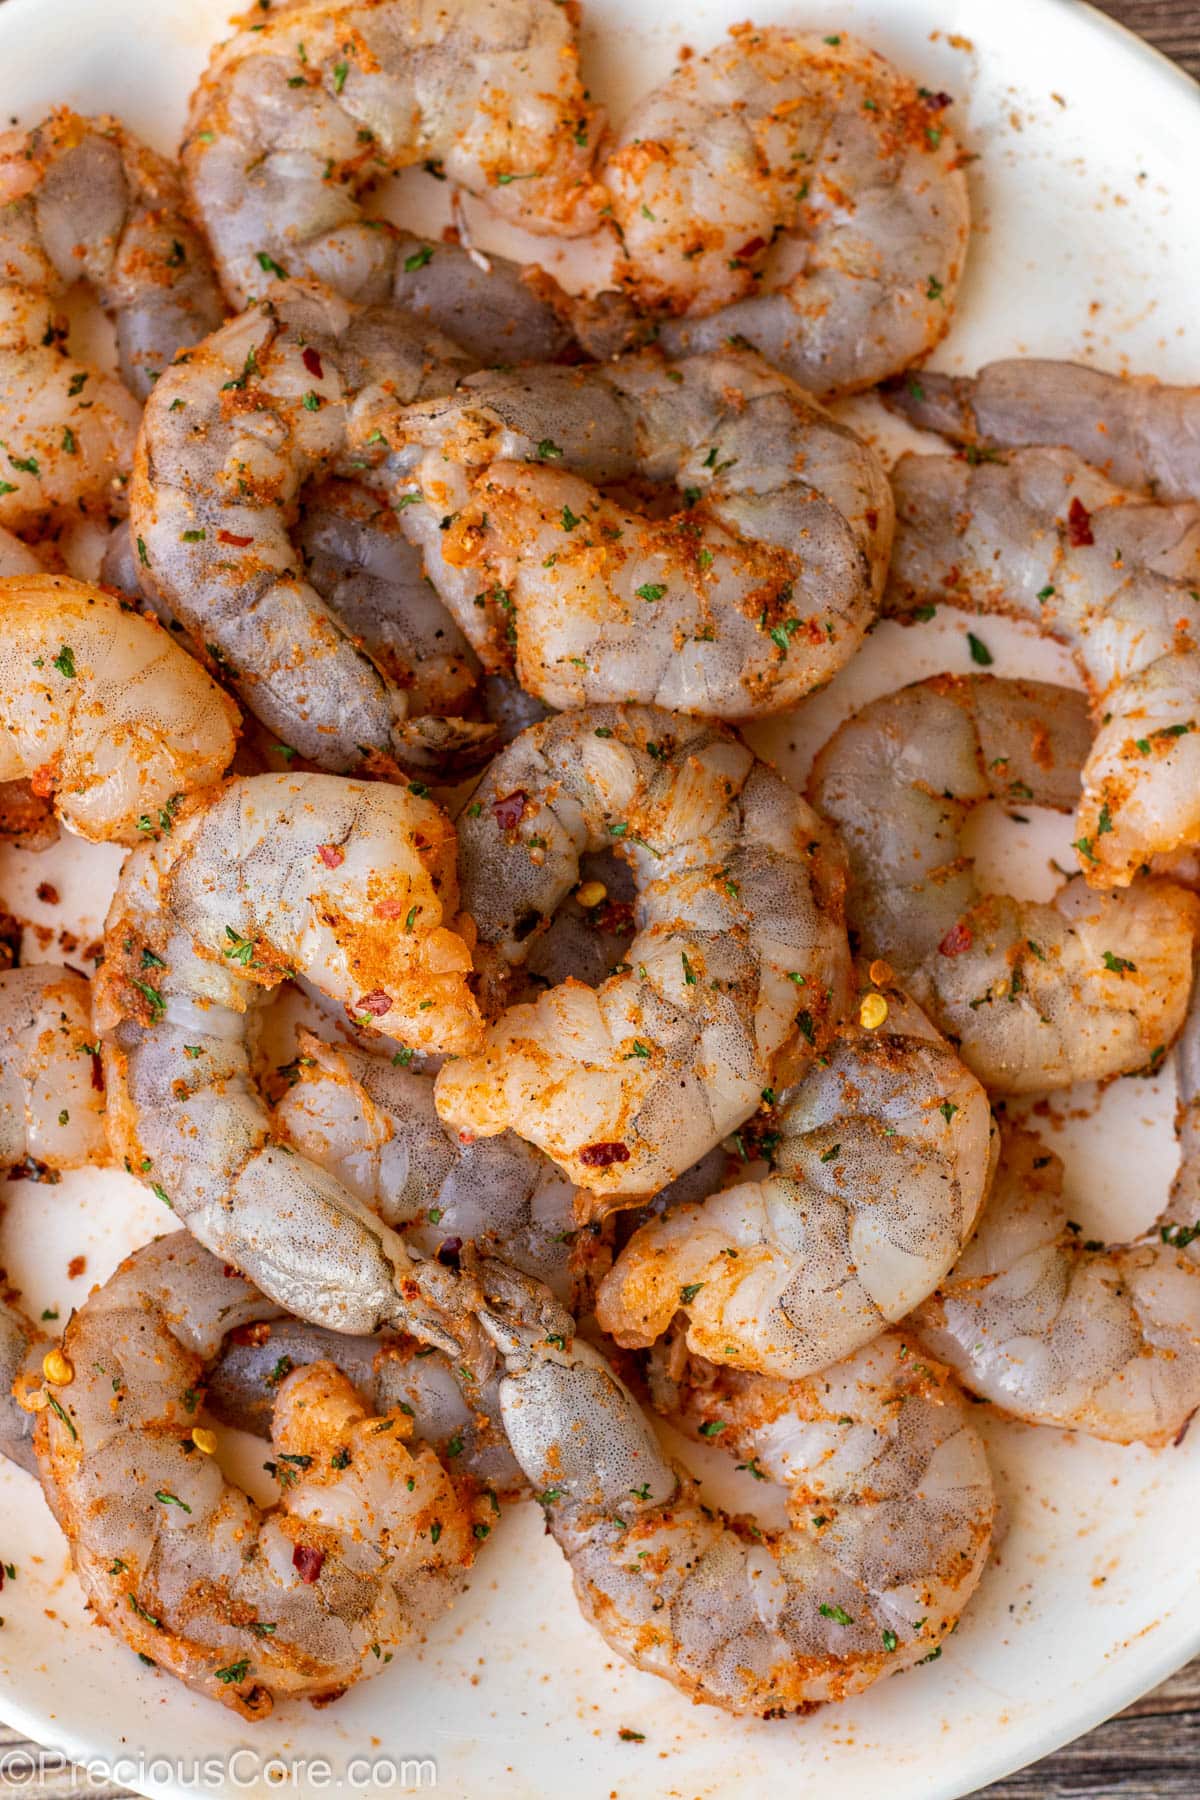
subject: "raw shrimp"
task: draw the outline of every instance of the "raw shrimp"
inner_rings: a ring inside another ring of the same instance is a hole
[[[576,884],[581,853],[619,844],[634,874],[637,930],[620,965],[596,991],[570,978],[532,1002],[511,1006],[489,1027],[484,1047],[444,1064],[435,1087],[440,1117],[477,1138],[513,1129],[547,1153],[601,1212],[661,1189],[755,1111],[763,1088],[795,1078],[824,1044],[848,1004],[851,970],[842,912],[842,851],[803,800],[726,728],[649,708],[590,707],[527,729],[494,760],[458,822],[463,903],[479,934],[477,965],[500,996],[504,977],[528,958],[530,941]]]
[[[1005,1129],[999,1177],[976,1234],[948,1278],[911,1321],[927,1346],[952,1367],[970,1389],[1024,1421],[1067,1427],[1120,1443],[1170,1444],[1184,1430],[1200,1402],[1200,1269],[1195,1242],[1200,1235],[1196,1168],[1188,1144],[1170,1204],[1148,1234],[1134,1243],[1111,1245],[1085,1240],[1062,1199],[1063,1163],[1037,1137],[1018,1128]]]
[[[967,245],[970,212],[961,156],[944,116],[951,97],[917,87],[872,50],[845,34],[820,36],[745,24],[709,54],[686,61],[629,115],[603,171],[624,253],[617,266],[623,288],[642,307],[682,317],[664,323],[660,339],[670,352],[708,350],[742,339],[818,395],[867,387],[926,354],[947,331]]]
[[[1162,504],[1135,498],[1067,450],[1034,448],[951,457],[903,456],[893,472],[899,526],[885,609],[902,615],[936,601],[1025,618],[1072,648],[1100,721],[1084,767],[1077,817],[1079,861],[1091,885],[1124,887],[1151,859],[1197,842],[1200,829],[1200,502]]]
[[[32,1443],[33,1418],[20,1404],[14,1392],[15,1385],[32,1369],[40,1338],[38,1330],[14,1302],[0,1292],[0,1456],[33,1473],[36,1469]]]
[[[261,291],[272,272],[313,277],[354,299],[389,299],[403,238],[380,221],[363,217],[359,196],[383,174],[420,164],[486,200],[492,211],[529,230],[573,236],[595,227],[599,199],[590,172],[599,119],[580,86],[573,11],[550,0],[448,0],[432,10],[407,0],[290,0],[217,48],[191,100],[182,160],[191,196],[205,227],[226,289],[239,306]]]
[[[206,1363],[230,1328],[262,1316],[270,1303],[182,1232],[138,1249],[69,1321],[58,1356],[50,1355],[35,1442],[39,1473],[90,1602],[103,1621],[143,1657],[248,1719],[263,1719],[277,1698],[332,1696],[378,1669],[452,1599],[473,1556],[472,1513],[432,1451],[408,1451],[402,1412],[372,1418],[351,1384],[327,1362],[296,1371],[278,1384],[272,1430],[282,1488],[277,1504],[263,1509],[224,1477],[198,1415]]]
[[[310,1161],[324,1169],[425,1254],[453,1260],[468,1242],[543,1280],[574,1311],[588,1266],[574,1245],[573,1189],[547,1158],[513,1132],[463,1143],[441,1123],[435,1108],[433,1078],[398,1059],[367,1055],[348,1047],[334,1049],[301,1030],[298,1057],[288,1071],[292,1084],[274,1111],[274,1122],[281,1136]],[[585,1232],[582,1252],[591,1240]]]
[[[131,493],[131,520],[144,583],[217,659],[255,714],[289,746],[323,767],[339,771],[423,745],[417,722],[408,720],[408,695],[357,643],[308,581],[291,538],[303,483],[315,475],[347,468],[347,434],[354,414],[370,409],[383,393],[405,399],[449,389],[468,365],[454,344],[392,309],[359,309],[316,287],[280,283],[268,299],[223,327],[165,373],[146,406]],[[469,740],[479,727],[462,727]]]
[[[430,799],[389,786],[311,774],[232,780],[210,804],[182,810],[170,835],[135,852],[125,863],[108,917],[96,1009],[105,1044],[113,1147],[210,1249],[247,1273],[280,1307],[341,1330],[370,1331],[392,1321],[418,1334],[426,1299],[450,1273],[435,1262],[414,1266],[402,1240],[343,1185],[278,1139],[251,1073],[247,1042],[256,1001],[294,971],[366,1024],[380,1024],[418,1049],[467,1050],[478,1041],[482,1024],[467,982],[472,955],[452,925],[457,901],[453,828]]]
[[[269,1436],[273,1404],[281,1381],[294,1369],[317,1362],[332,1363],[346,1376],[374,1414],[402,1411],[411,1421],[415,1440],[432,1448],[455,1475],[469,1477],[497,1499],[514,1498],[527,1491],[501,1424],[498,1373],[478,1382],[441,1350],[387,1334],[368,1337],[338,1333],[285,1316],[234,1330],[206,1375],[206,1407],[220,1421],[263,1437]],[[476,1536],[482,1539],[491,1533],[476,1526]]]
[[[693,1483],[665,1456],[635,1399],[596,1350],[571,1336],[566,1314],[552,1334],[534,1304],[524,1316],[509,1273],[497,1282],[502,1298],[483,1319],[507,1362],[500,1392],[504,1423],[517,1458],[545,1508],[547,1525],[569,1561],[582,1610],[619,1654],[699,1699],[742,1713],[770,1716],[845,1697],[936,1653],[976,1586],[989,1549],[994,1503],[984,1448],[951,1387],[896,1334],[887,1334],[821,1375],[788,1385],[717,1370],[682,1399],[704,1434],[735,1450],[752,1471],[786,1486],[789,1522],[778,1531],[735,1520],[702,1502]]]
[[[926,370],[892,381],[885,390],[886,401],[914,424],[983,452],[1026,446],[1065,446],[1105,473],[1119,487],[1147,492],[1157,501],[1200,500],[1200,388],[1168,385],[1148,378],[1128,378],[1074,363],[1023,357],[986,364],[975,377],[957,377]]]
[[[884,1024],[847,1024],[816,1066],[781,1102],[770,1133],[771,1173],[761,1181],[739,1183],[696,1204],[678,1207],[640,1226],[601,1285],[597,1308],[599,1324],[623,1346],[645,1346],[663,1335],[677,1313],[687,1314],[687,1347],[727,1367],[750,1369],[791,1381],[854,1352],[926,1297],[952,1266],[972,1231],[990,1181],[994,1133],[986,1093],[904,993],[886,983],[864,995],[865,1018],[885,1002]]]
[[[46,1172],[78,1167],[106,1160],[105,1101],[100,1052],[92,1022],[90,986],[86,978],[65,968],[49,965],[30,965],[0,972],[0,1171],[18,1167]]]
[[[575,303],[545,271],[526,267],[491,253],[484,255],[458,244],[423,240],[402,235],[395,240],[390,301],[429,326],[445,331],[478,365],[554,362],[571,350],[573,342],[570,320]]]
[[[891,490],[875,452],[758,357],[736,349],[695,356],[670,365],[652,351],[597,368],[540,368],[472,376],[455,393],[366,419],[396,447],[389,467],[401,483],[401,527],[423,548],[431,580],[489,668],[515,665],[521,686],[556,708],[626,699],[731,719],[785,709],[834,674],[853,655],[873,619],[884,580],[892,528]],[[597,485],[634,480],[655,484],[669,497],[666,517],[632,510]]]
[[[1084,696],[1038,682],[941,676],[873,701],[842,726],[816,758],[809,792],[815,806],[842,831],[851,859],[850,921],[865,955],[886,958],[987,1088],[1010,1093],[1039,1091],[1137,1069],[1170,1042],[1182,1024],[1191,978],[1191,947],[1198,912],[1194,897],[1166,880],[1141,879],[1128,889],[1099,894],[1075,877],[1047,904],[982,893],[961,838],[971,812],[988,799],[1071,809],[1089,739]]]
[[[167,828],[180,797],[216,781],[234,756],[237,709],[205,671],[157,625],[97,588],[57,575],[0,578],[0,607],[5,625],[0,642],[0,782],[29,778],[36,795],[53,796],[55,813],[70,830],[85,838],[133,843]]]
[[[468,704],[480,680],[480,667],[463,634],[425,577],[422,554],[403,535],[396,515],[385,498],[358,483],[328,480],[305,493],[296,541],[304,556],[308,580],[357,642],[405,695],[409,714],[455,715]]]
[[[141,400],[177,351],[217,327],[224,311],[204,246],[186,216],[176,172],[111,118],[86,119],[62,109],[34,128],[0,134],[0,435],[6,452],[0,525],[26,531],[83,509],[103,517],[121,498],[132,457]],[[88,368],[63,352],[64,327],[55,309],[68,289],[83,278],[115,321],[121,378]]]

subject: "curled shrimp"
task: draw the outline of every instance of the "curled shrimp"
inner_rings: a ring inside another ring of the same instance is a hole
[[[746,341],[777,367],[819,394],[865,388],[926,354],[947,331],[967,245],[970,212],[960,153],[944,115],[950,97],[920,89],[877,54],[844,33],[825,37],[745,24],[710,54],[688,60],[631,112],[602,171],[623,245],[618,278],[639,306],[672,315],[660,330],[669,352],[712,350],[736,337]]]
[[[629,700],[733,719],[787,708],[849,661],[871,624],[885,577],[892,526],[891,490],[875,453],[786,378],[746,351],[723,350],[670,363],[650,352],[595,368],[537,368],[472,376],[450,394],[370,418],[398,449],[388,465],[401,484],[401,526],[424,549],[429,577],[489,668],[515,666],[522,687],[556,708]],[[635,479],[656,483],[667,496],[667,515],[634,511],[600,486]]]
[[[194,1689],[252,1720],[266,1717],[276,1699],[333,1695],[376,1670],[452,1599],[474,1554],[471,1510],[431,1450],[409,1451],[402,1412],[372,1418],[351,1384],[327,1362],[300,1369],[279,1383],[271,1426],[282,1488],[276,1505],[261,1508],[224,1476],[198,1419],[206,1363],[231,1327],[260,1317],[271,1304],[182,1232],[137,1250],[69,1320],[57,1358],[48,1359],[35,1447],[42,1484],[71,1545],[74,1564],[95,1612],[132,1648]]]
[[[0,525],[29,531],[83,510],[102,516],[123,496],[138,423],[139,403],[176,352],[216,327],[224,311],[203,243],[187,218],[176,172],[111,118],[87,119],[61,109],[34,128],[0,134],[0,383],[0,430],[6,451]],[[64,353],[65,326],[54,308],[71,286],[83,278],[115,321],[120,378],[89,368]]]
[[[234,756],[237,710],[213,680],[162,628],[98,589],[62,576],[41,575],[0,579],[4,627],[0,648],[0,781],[31,780],[34,794],[53,799],[55,814],[71,830],[84,838],[134,843],[166,827],[181,796],[217,781]]]
[[[997,1184],[974,1236],[953,1271],[911,1321],[927,1346],[952,1367],[967,1387],[1024,1421],[1076,1429],[1106,1440],[1164,1445],[1176,1440],[1200,1404],[1200,1268],[1194,1243],[1200,1232],[1196,1171],[1187,1147],[1170,1203],[1155,1226],[1135,1243],[1112,1245],[1089,1241],[1067,1217],[1061,1160],[1030,1132],[1006,1127]]]
[[[411,0],[293,0],[217,47],[192,97],[181,157],[192,200],[204,225],[227,292],[242,306],[274,272],[314,277],[350,297],[370,301],[389,299],[403,239],[380,221],[364,218],[359,196],[384,173],[422,164],[485,200],[495,213],[533,231],[574,236],[595,226],[597,198],[589,173],[599,121],[579,82],[574,16],[551,0],[449,0],[428,14]]]
[[[467,982],[471,953],[454,928],[457,896],[453,829],[438,808],[423,795],[321,775],[259,776],[231,781],[210,804],[183,809],[169,834],[127,858],[109,911],[95,1015],[104,1032],[113,1148],[208,1247],[247,1274],[285,1309],[347,1331],[370,1331],[393,1321],[417,1330],[424,1298],[447,1272],[436,1263],[414,1265],[402,1240],[338,1181],[278,1139],[253,1078],[248,1043],[256,1002],[292,972],[305,977],[364,1024],[386,1027],[418,1049],[467,1050],[478,1041],[482,1024]]]
[[[1197,914],[1194,897],[1163,879],[1141,879],[1129,888],[1099,894],[1075,877],[1046,904],[982,892],[961,838],[972,810],[989,799],[1071,809],[1089,736],[1084,696],[1045,683],[942,675],[877,699],[843,725],[816,758],[809,790],[814,804],[842,832],[850,857],[849,917],[864,955],[886,958],[988,1089],[1012,1093],[1039,1091],[1137,1069],[1178,1032],[1186,1009]]]
[[[284,1316],[233,1330],[206,1373],[206,1408],[223,1423],[268,1438],[274,1403],[281,1382],[294,1370],[316,1362],[331,1363],[342,1372],[373,1413],[404,1412],[417,1442],[429,1446],[455,1475],[475,1481],[492,1502],[525,1495],[525,1479],[514,1459],[501,1423],[498,1372],[478,1381],[442,1350],[387,1333],[367,1337],[335,1332]],[[482,1542],[490,1533],[487,1510],[474,1535]]]
[[[0,1170],[23,1166],[52,1171],[80,1167],[106,1159],[105,1100],[100,1053],[93,1026],[90,987],[86,978],[67,969],[50,965],[29,965],[0,972]]]
[[[664,1454],[641,1407],[599,1353],[571,1335],[569,1314],[550,1332],[535,1303],[523,1310],[512,1274],[502,1274],[487,1292],[500,1295],[481,1317],[505,1359],[501,1401],[504,1424],[518,1461],[545,1508],[547,1526],[568,1559],[582,1611],[622,1657],[702,1700],[739,1713],[771,1716],[846,1697],[935,1653],[976,1587],[989,1550],[994,1502],[983,1446],[954,1390],[899,1335],[889,1333],[817,1376],[789,1384],[712,1368],[680,1400],[704,1436],[716,1435],[755,1472],[787,1489],[788,1524],[776,1531],[731,1518],[702,1502],[693,1482]]]
[[[305,480],[347,468],[349,421],[382,393],[408,399],[450,387],[467,364],[454,345],[393,309],[361,309],[317,288],[280,284],[269,298],[220,329],[167,371],[147,403],[131,491],[131,524],[143,582],[215,657],[257,717],[289,745],[325,769],[348,770],[375,756],[403,755],[410,738],[407,691],[362,649],[304,575],[291,537]]]
[[[1072,649],[1100,719],[1084,767],[1077,816],[1079,863],[1093,886],[1125,886],[1152,859],[1195,843],[1200,831],[1200,501],[1159,504],[1121,490],[1070,450],[1033,448],[956,457],[903,456],[893,472],[898,524],[885,610],[902,615],[934,601],[1022,617]]]
[[[465,1245],[471,1244],[545,1281],[574,1311],[587,1265],[574,1246],[573,1188],[544,1155],[513,1132],[464,1142],[442,1124],[434,1105],[434,1078],[409,1066],[403,1051],[396,1057],[371,1056],[349,1047],[331,1048],[307,1031],[299,1033],[299,1057],[287,1071],[291,1084],[273,1112],[276,1129],[308,1159],[326,1170],[424,1254],[455,1260]]]
[[[637,1229],[599,1288],[598,1323],[624,1347],[646,1346],[662,1336],[678,1313],[687,1315],[687,1348],[720,1364],[794,1381],[853,1352],[924,1299],[954,1264],[973,1229],[991,1177],[994,1130],[985,1091],[905,994],[886,984],[869,992],[886,1003],[886,1022],[873,1028],[847,1023],[816,1066],[782,1099],[771,1121],[771,1173],[761,1181],[743,1182],[655,1217]]]
[[[595,991],[570,977],[531,1002],[511,1005],[489,1026],[483,1048],[444,1064],[435,1089],[438,1113],[449,1125],[479,1138],[514,1129],[553,1159],[600,1214],[662,1188],[756,1110],[764,1087],[783,1084],[806,1068],[846,1008],[851,972],[842,913],[842,852],[808,806],[726,728],[649,708],[590,707],[527,729],[493,761],[458,821],[463,905],[478,931],[478,966],[502,999],[505,975],[526,962],[530,944],[577,882],[580,854],[618,844],[634,875],[636,931],[618,968]]]
[[[1168,385],[1148,378],[1128,378],[1075,363],[1023,357],[987,364],[973,377],[959,377],[926,370],[889,383],[884,393],[889,404],[915,424],[984,453],[1025,446],[1064,446],[1102,471],[1118,487],[1147,493],[1158,501],[1200,500],[1200,388]]]

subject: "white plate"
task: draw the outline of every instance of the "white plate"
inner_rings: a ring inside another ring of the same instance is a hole
[[[1200,1432],[1172,1452],[1129,1451],[986,1420],[1008,1531],[968,1615],[939,1662],[805,1720],[736,1722],[619,1663],[578,1615],[565,1566],[531,1504],[510,1510],[479,1564],[470,1591],[420,1651],[325,1711],[285,1707],[257,1731],[141,1665],[86,1614],[58,1534],[31,1480],[0,1468],[0,1559],[19,1566],[0,1603],[0,1715],[26,1732],[149,1794],[280,1792],[280,1775],[293,1793],[382,1788],[400,1759],[434,1759],[439,1790],[451,1796],[723,1796],[806,1791],[830,1781],[841,1799],[950,1800],[1058,1746],[1144,1691],[1200,1647],[1200,1576],[1192,1544]],[[1008,352],[1059,353],[1195,381],[1184,333],[1194,318],[1200,223],[1192,192],[1200,151],[1197,89],[1136,41],[1070,0],[792,0],[587,0],[591,86],[615,113],[670,65],[681,41],[701,50],[743,14],[860,32],[930,86],[959,96],[958,120],[979,160],[971,169],[977,226],[957,325],[938,362],[957,369]],[[54,102],[116,112],[167,150],[225,7],[215,0],[8,0],[0,10],[0,109],[28,123]],[[162,1212],[122,1175],[86,1171],[54,1187],[12,1187],[0,1255],[36,1310],[77,1305],[131,1245],[163,1226]],[[1160,1208],[1173,1166],[1171,1073],[1156,1082],[1117,1082],[1105,1096],[1060,1096],[1056,1144],[1067,1154],[1074,1215],[1098,1234],[1143,1226]],[[849,676],[799,717],[758,733],[795,772],[847,705],[939,667],[967,668],[964,621],[951,614],[915,631],[880,630]],[[112,852],[76,847],[37,859],[9,851],[0,870],[4,903],[26,917],[95,934],[117,862]],[[1070,676],[1061,657],[1009,626],[986,626],[999,671]],[[425,210],[445,198],[421,177],[405,183],[404,206]],[[1010,825],[1002,856],[1036,838],[1045,886],[1046,836]],[[62,890],[56,910],[35,898],[45,879]],[[69,1280],[67,1262],[82,1253],[87,1272]],[[484,244],[505,242],[480,224]]]

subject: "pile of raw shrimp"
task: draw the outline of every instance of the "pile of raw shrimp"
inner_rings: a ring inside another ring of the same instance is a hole
[[[594,1628],[629,1661],[730,1712],[773,1717],[846,1696],[936,1654],[977,1587],[993,1539],[994,1489],[970,1399],[1032,1423],[1166,1447],[1200,1404],[1200,1014],[1190,1008],[1200,830],[1200,405],[1196,393],[1053,362],[1006,362],[954,379],[922,366],[947,327],[969,240],[968,196],[948,106],[850,37],[739,27],[609,127],[582,87],[574,9],[548,0],[449,0],[429,14],[395,0],[267,0],[216,53],[192,98],[178,167],[110,120],[59,113],[0,142],[3,829],[35,851],[60,829],[126,846],[95,977],[36,964],[0,976],[0,1161],[37,1176],[111,1159],[147,1186],[181,1227],[134,1252],[48,1342],[12,1292],[0,1312],[0,1445],[41,1482],[96,1616],[146,1660],[250,1719],[295,1696],[326,1699],[394,1661],[459,1590],[511,1497],[539,1502]],[[1015,615],[1074,651],[1085,692],[982,674],[924,680],[866,705],[823,746],[804,796],[750,749],[732,724],[795,708],[849,662],[878,616],[923,617],[933,603]],[[1158,1066],[1178,1041],[1181,1169],[1156,1227],[1133,1243],[1086,1242],[1065,1213],[1060,1159],[990,1103]],[[474,248],[461,231],[424,242],[368,212],[377,180],[414,163],[532,233],[593,238],[611,273],[588,296]],[[985,891],[966,827],[989,800],[1073,812],[1077,866],[1045,904]],[[710,1507],[654,1429],[658,1413],[784,1493],[778,1527]],[[873,387],[948,447],[884,463],[824,402]],[[116,326],[116,374],[73,356],[60,309],[81,278]],[[269,1437],[278,1498],[261,1506],[221,1471],[218,1425]]]

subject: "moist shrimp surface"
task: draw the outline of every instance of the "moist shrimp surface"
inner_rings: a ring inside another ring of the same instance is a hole
[[[137,1250],[70,1319],[57,1357],[47,1358],[35,1444],[39,1475],[53,1511],[70,1541],[75,1567],[97,1616],[146,1659],[249,1720],[265,1718],[276,1699],[331,1696],[384,1667],[384,1655],[408,1645],[458,1591],[474,1550],[471,1510],[432,1451],[407,1449],[405,1415],[397,1409],[373,1418],[350,1382],[329,1363],[316,1363],[283,1378],[275,1394],[272,1433],[279,1468],[287,1471],[276,1505],[262,1508],[224,1477],[213,1453],[213,1436],[197,1424],[206,1365],[229,1330],[272,1311],[271,1303],[182,1232]]]
[[[782,1531],[763,1528],[704,1504],[694,1484],[663,1451],[640,1405],[599,1353],[572,1335],[569,1314],[555,1319],[532,1297],[523,1308],[518,1278],[494,1268],[483,1322],[503,1355],[506,1372],[500,1390],[505,1427],[519,1463],[545,1508],[547,1528],[567,1557],[583,1611],[617,1653],[699,1699],[745,1715],[774,1716],[855,1693],[929,1655],[955,1623],[978,1582],[989,1548],[994,1502],[983,1446],[952,1388],[898,1336],[889,1333],[820,1376],[788,1385],[693,1364],[669,1398],[705,1437],[716,1435],[762,1475],[787,1489],[788,1521]]]
[[[289,0],[218,46],[191,99],[182,159],[191,197],[205,228],[227,292],[239,306],[261,291],[272,272],[313,277],[354,299],[384,301],[408,254],[398,233],[363,215],[359,197],[383,174],[421,163],[483,199],[495,213],[531,230],[572,236],[595,227],[598,202],[589,173],[599,121],[580,84],[573,13],[551,0],[450,0],[431,8],[412,0]]]
[[[892,503],[886,476],[874,452],[792,382],[746,350],[720,350],[671,363],[650,352],[591,368],[544,367],[471,376],[455,392],[369,418],[396,449],[387,466],[400,487],[401,527],[423,549],[430,579],[489,668],[514,667],[523,688],[556,708],[629,700],[733,719],[785,709],[830,677],[853,656],[875,614],[891,543]],[[666,509],[634,510],[605,486],[648,481]]]
[[[32,129],[0,133],[0,431],[6,451],[0,525],[29,533],[88,512],[99,517],[122,507],[142,399],[176,352],[219,325],[224,310],[203,243],[187,217],[176,171],[112,118],[85,119],[63,108]],[[64,352],[65,327],[58,308],[68,289],[82,278],[115,321],[120,379],[81,363]]]
[[[90,985],[83,976],[58,966],[33,964],[0,972],[0,1170],[23,1166],[49,1170],[74,1168],[106,1160],[104,1085],[92,1018]]]
[[[983,892],[961,838],[971,812],[988,799],[1070,809],[1075,799],[1089,734],[1084,696],[1045,683],[941,675],[873,701],[843,725],[816,758],[809,790],[814,805],[842,832],[850,858],[849,918],[864,955],[886,958],[988,1089],[1010,1093],[1040,1091],[1141,1068],[1177,1034],[1186,1012],[1197,911],[1194,897],[1171,882],[1143,877],[1128,888],[1099,894],[1075,877],[1046,904]]]
[[[1151,860],[1194,844],[1200,829],[1200,501],[1155,502],[1127,493],[1068,449],[1029,448],[965,458],[904,455],[892,473],[898,528],[884,610],[902,616],[935,601],[1023,618],[1072,649],[1092,698],[1098,724],[1085,764],[1077,811],[1079,862],[1091,885],[1125,886]]]
[[[623,245],[617,268],[622,287],[641,307],[670,315],[659,336],[669,352],[712,350],[737,337],[818,395],[869,386],[929,352],[948,328],[970,228],[968,199],[958,146],[944,116],[950,97],[922,89],[853,37],[738,25],[714,51],[682,62],[667,81],[632,109],[602,170]]]
[[[986,453],[1025,446],[1066,447],[1103,472],[1117,487],[1146,493],[1158,501],[1200,500],[1200,387],[1172,386],[1152,379],[1122,376],[1074,363],[1032,357],[1002,360],[984,366],[971,378],[925,370],[887,384],[887,402],[915,425]]]
[[[392,308],[358,308],[317,287],[280,283],[266,300],[224,326],[163,375],[146,407],[131,494],[131,525],[144,583],[217,659],[255,714],[288,745],[324,768],[343,772],[377,756],[402,755],[411,736],[407,691],[368,655],[306,578],[292,539],[304,481],[345,468],[351,416],[369,409],[381,394],[408,400],[451,388],[468,363],[454,344]]]
[[[863,997],[869,1019],[883,1000],[885,1021],[874,1027],[848,1022],[808,1075],[780,1100],[771,1124],[770,1174],[760,1181],[737,1183],[699,1202],[670,1209],[638,1228],[601,1284],[596,1311],[600,1325],[624,1347],[645,1346],[664,1334],[678,1313],[687,1314],[687,1347],[726,1368],[742,1368],[793,1381],[856,1351],[927,1296],[956,1261],[975,1224],[992,1174],[995,1132],[984,1090],[924,1016],[898,989],[885,985]]]
[[[1179,1437],[1200,1404],[1200,1267],[1195,1242],[1200,1233],[1193,1143],[1185,1129],[1183,1158],[1170,1202],[1150,1232],[1135,1242],[1111,1245],[1084,1239],[1063,1198],[1063,1167],[1060,1158],[1030,1132],[1009,1127],[1004,1133],[999,1177],[975,1235],[940,1289],[915,1313],[912,1324],[931,1351],[951,1366],[968,1389],[1028,1423],[1056,1425],[1120,1443],[1169,1444]],[[1195,1009],[1186,1057],[1195,1058]],[[1189,1111],[1195,1090],[1184,1086]]]
[[[113,1146],[206,1246],[249,1275],[286,1310],[347,1331],[370,1331],[392,1321],[417,1329],[428,1292],[449,1272],[434,1263],[415,1266],[402,1240],[346,1186],[279,1140],[252,1074],[248,1042],[256,1003],[289,974],[304,977],[363,1024],[386,1028],[419,1049],[465,1051],[478,1043],[482,1023],[467,984],[471,953],[457,930],[453,829],[431,800],[390,786],[311,775],[249,777],[232,781],[206,805],[182,810],[169,834],[127,858],[108,916],[96,1018],[104,1034]]]
[[[634,875],[636,931],[618,968],[595,990],[569,977],[531,1003],[511,1004],[489,1027],[482,1048],[444,1064],[435,1089],[438,1114],[458,1131],[485,1138],[511,1128],[546,1152],[601,1212],[656,1192],[755,1112],[763,1089],[800,1073],[823,1045],[848,1002],[851,971],[842,913],[843,853],[805,802],[725,728],[650,708],[588,707],[528,728],[492,763],[459,819],[461,898],[478,931],[477,961],[488,993],[503,1003],[506,977],[526,963],[532,942],[576,884],[581,853],[619,845]]]
[[[233,758],[238,720],[237,709],[205,671],[161,627],[99,589],[61,576],[43,574],[0,579],[4,628],[0,644],[0,781],[31,780],[36,795],[53,799],[55,814],[71,830],[84,838],[134,843],[167,827],[181,797],[217,781]]]

